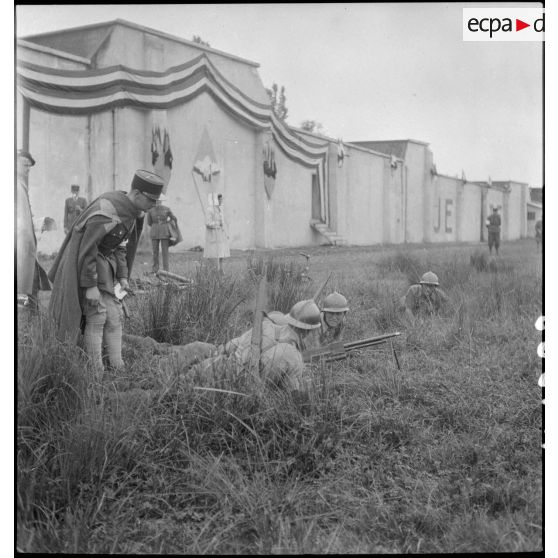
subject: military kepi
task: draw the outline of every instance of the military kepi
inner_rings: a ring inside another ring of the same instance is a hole
[[[161,177],[149,171],[140,169],[141,170],[137,170],[132,181],[131,188],[138,190],[148,197],[153,200],[158,200],[164,186],[164,182]]]

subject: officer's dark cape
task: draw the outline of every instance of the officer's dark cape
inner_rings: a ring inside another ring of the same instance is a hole
[[[128,241],[127,248],[127,255],[128,277],[130,275],[139,239],[143,226],[143,215],[137,218],[137,210],[132,206],[124,191],[107,192],[89,204],[78,218],[64,240],[56,258],[48,274],[49,279],[53,282],[53,287],[49,305],[49,313],[55,324],[57,338],[61,340],[67,340],[73,343],[77,342],[83,310],[85,289],[79,287],[79,271],[83,264],[85,254],[81,247],[85,226],[88,220],[94,216],[101,215],[110,219],[112,223],[107,223],[107,232],[120,223],[135,219],[135,225]]]

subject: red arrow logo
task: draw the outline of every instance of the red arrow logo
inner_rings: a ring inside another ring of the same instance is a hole
[[[530,24],[526,23],[523,21],[516,18],[516,31],[519,31],[525,28],[530,26]]]

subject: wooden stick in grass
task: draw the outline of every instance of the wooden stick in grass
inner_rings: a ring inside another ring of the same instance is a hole
[[[262,324],[264,312],[267,307],[267,280],[266,265],[264,265],[263,273],[260,279],[253,320],[251,343],[250,366],[250,371],[254,378],[259,378],[259,366],[261,354],[262,332]]]

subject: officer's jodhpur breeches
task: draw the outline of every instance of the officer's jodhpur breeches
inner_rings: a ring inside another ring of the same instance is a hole
[[[102,351],[104,346],[110,365],[117,369],[121,369],[124,365],[121,354],[122,342],[122,327],[123,315],[122,304],[111,294],[101,291],[101,298],[99,302],[85,301],[86,325],[84,335],[85,350],[92,359],[99,370],[103,370]]]

